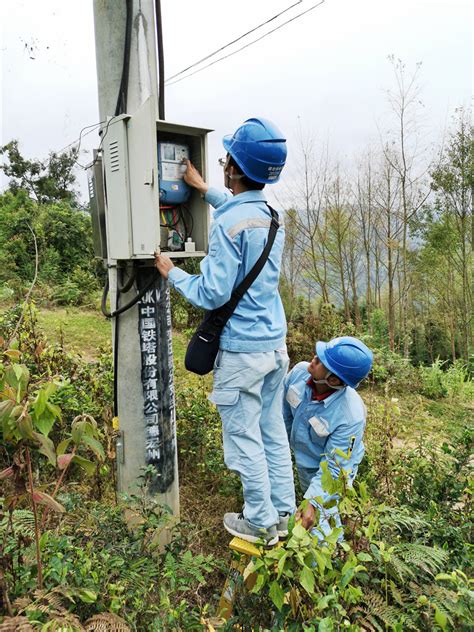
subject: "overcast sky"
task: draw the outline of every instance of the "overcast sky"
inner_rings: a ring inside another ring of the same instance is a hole
[[[222,153],[220,138],[250,116],[263,115],[275,121],[288,137],[291,149],[298,125],[330,143],[333,152],[351,158],[379,137],[377,129],[389,125],[390,119],[385,91],[394,86],[393,72],[387,57],[390,53],[403,60],[410,74],[421,61],[420,81],[424,128],[434,142],[442,133],[456,107],[469,104],[472,90],[472,13],[470,0],[326,0],[321,6],[236,55],[170,87],[166,90],[166,114],[169,121],[212,128],[209,154],[211,181],[221,179],[216,163]],[[0,0],[1,56],[1,143],[18,138],[24,156],[42,158],[77,139],[80,129],[99,120],[97,98],[92,0]],[[162,0],[166,74],[167,78],[295,2],[290,0],[241,0],[232,3],[221,0]],[[314,5],[316,0],[305,0],[278,21],[286,19]],[[85,151],[99,144],[96,132],[86,137],[82,146]],[[78,173],[81,191],[85,192],[85,173]],[[81,153],[81,162],[86,163],[91,154]]]

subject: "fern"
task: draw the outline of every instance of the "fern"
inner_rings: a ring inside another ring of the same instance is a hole
[[[365,608],[358,605],[350,609],[350,616],[352,621],[357,621],[357,624],[362,626],[362,630],[365,632],[385,632],[384,628],[375,620],[368,621],[372,618]],[[358,613],[361,613],[362,617],[360,617]]]
[[[0,522],[0,535],[3,535],[8,532],[11,525],[14,533],[20,532],[22,536],[30,539],[34,539],[34,516],[33,512],[25,509],[17,509],[12,512],[11,517],[6,514]]]
[[[407,601],[407,595],[401,590],[396,585],[391,579],[389,583],[390,593],[392,598],[398,605],[403,607]]]
[[[147,592],[150,585],[154,583],[156,579],[156,561],[154,561],[149,558],[139,558],[128,565],[121,568],[120,571],[120,579],[127,584],[134,587],[134,589],[138,589],[142,592]]]
[[[391,531],[396,530],[401,533],[406,533],[413,535],[421,531],[425,531],[429,530],[429,524],[422,516],[408,512],[405,508],[387,507],[386,513],[381,519],[381,523],[383,527]]]
[[[101,613],[103,614],[96,615],[90,618],[85,624],[85,632],[132,632],[125,620],[114,614],[110,613]]]
[[[34,632],[34,628],[29,622],[27,618],[22,616],[16,616],[14,617],[6,617],[0,625],[0,632]]]
[[[389,565],[402,581],[409,577],[415,578],[421,573],[433,576],[441,570],[445,565],[449,557],[449,552],[442,549],[432,547],[417,543],[403,543],[396,545]],[[420,579],[424,579],[423,574]]]
[[[398,581],[402,583],[408,579],[415,579],[416,576],[413,568],[408,564],[407,564],[403,558],[399,556],[394,552],[391,556],[390,561],[388,564],[388,571],[391,577]]]
[[[40,628],[42,632],[84,632],[84,628],[81,624],[80,620],[74,615],[65,611],[60,615],[56,615]]]
[[[46,614],[61,615],[66,612],[64,605],[65,596],[64,596],[62,587],[56,587],[50,591],[44,590],[35,590],[32,595],[19,598],[13,604],[15,608],[21,613],[33,610]]]
[[[457,592],[448,588],[435,584],[425,584],[420,586],[410,582],[410,588],[416,596],[425,595],[433,605],[435,605],[448,619],[452,627],[454,627],[452,616],[460,615],[462,617],[463,613],[458,612],[458,601],[459,597]]]
[[[385,599],[378,593],[374,591],[369,591],[364,594],[364,603],[363,607],[359,606],[364,615],[364,620],[358,621],[363,627],[363,629],[374,629],[381,632],[384,632],[385,628],[380,626],[379,620],[386,626],[394,626],[398,623],[405,621],[406,615],[402,610],[395,606],[386,604]]]

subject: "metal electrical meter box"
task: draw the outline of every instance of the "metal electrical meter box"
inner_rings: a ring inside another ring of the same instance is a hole
[[[190,195],[190,187],[185,183],[183,178],[186,167],[183,161],[190,158],[188,146],[169,142],[158,143],[158,164],[160,185],[159,192],[160,203],[169,205],[176,204],[181,204],[187,201]]]
[[[207,135],[211,130],[157,120],[155,103],[150,97],[133,116],[125,115],[111,119],[109,127],[104,127],[103,140],[107,230],[107,244],[109,260],[147,259],[153,257],[155,251],[161,250],[173,258],[202,257],[206,255],[209,226],[209,206],[196,190],[187,186],[182,177],[184,171],[183,158],[188,158],[207,180]]]

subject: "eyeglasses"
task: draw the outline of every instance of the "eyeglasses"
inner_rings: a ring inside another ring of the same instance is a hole
[[[225,167],[227,159],[225,158],[220,158],[218,159],[218,163],[221,167]]]

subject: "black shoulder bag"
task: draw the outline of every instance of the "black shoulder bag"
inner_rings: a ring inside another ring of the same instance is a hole
[[[267,260],[279,226],[278,215],[274,209],[267,204],[272,216],[268,239],[264,249],[258,260],[248,274],[233,291],[228,302],[217,309],[207,312],[203,320],[189,342],[185,358],[185,366],[187,370],[203,376],[212,371],[219,348],[221,332],[236,308],[240,300],[262,270]]]

